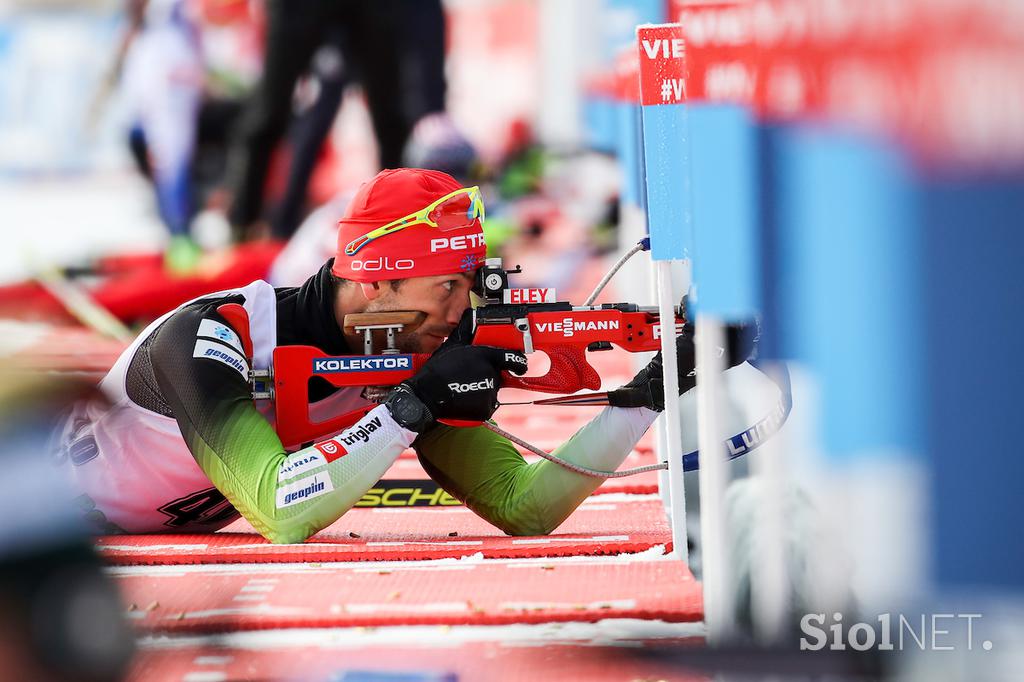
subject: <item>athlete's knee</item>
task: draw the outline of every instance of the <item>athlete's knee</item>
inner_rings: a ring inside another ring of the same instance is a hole
[[[308,534],[294,530],[283,530],[279,531],[275,530],[261,534],[272,544],[298,544],[304,542],[309,538]]]
[[[271,544],[296,544],[305,542],[311,534],[309,527],[301,526],[296,526],[284,523],[265,522],[263,523],[253,523],[254,528]]]
[[[522,520],[506,520],[500,524],[496,524],[506,535],[519,537],[530,536],[546,536],[551,534],[557,527],[561,525],[561,520],[556,522],[552,520],[535,519],[530,521]]]

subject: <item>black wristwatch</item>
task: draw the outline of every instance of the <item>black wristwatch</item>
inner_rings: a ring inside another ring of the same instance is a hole
[[[399,385],[390,393],[383,403],[388,409],[393,419],[402,427],[420,434],[435,420],[428,409],[423,403],[407,386]]]

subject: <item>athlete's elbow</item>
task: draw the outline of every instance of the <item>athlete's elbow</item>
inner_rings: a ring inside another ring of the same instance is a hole
[[[264,536],[271,544],[299,544],[305,542],[309,537],[307,534],[293,531],[286,531],[273,533]]]
[[[556,530],[567,518],[568,514],[552,514],[551,510],[542,508],[530,502],[521,501],[517,504],[510,505],[489,515],[481,514],[490,521],[507,535],[519,537],[528,536],[547,536]]]
[[[509,526],[501,529],[509,536],[516,537],[528,537],[545,536],[553,532],[554,528],[526,526]]]
[[[554,520],[537,519],[529,521],[520,521],[506,520],[502,523],[498,524],[500,529],[509,536],[521,537],[532,536],[545,536],[549,535],[561,525],[562,520]]]
[[[296,544],[301,543],[308,539],[310,533],[305,529],[301,527],[297,527],[287,524],[280,524],[272,522],[262,524],[258,527],[254,526],[267,541],[273,544]]]

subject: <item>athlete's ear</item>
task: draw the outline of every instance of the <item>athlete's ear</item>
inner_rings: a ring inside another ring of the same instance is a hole
[[[359,284],[362,292],[364,296],[368,301],[372,301],[381,295],[380,282],[364,282]]]

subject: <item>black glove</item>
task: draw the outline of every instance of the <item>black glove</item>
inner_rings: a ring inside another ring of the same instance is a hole
[[[476,421],[484,421],[490,418],[498,406],[497,395],[502,383],[500,371],[505,370],[521,375],[527,371],[527,359],[521,352],[488,346],[471,346],[445,342],[413,377],[401,383],[422,402],[433,419],[450,419]]]
[[[608,394],[609,404],[620,407],[645,407],[658,411],[664,410],[663,359],[660,351],[630,382]],[[734,367],[753,356],[759,334],[758,322],[741,324],[729,324],[725,326],[726,348],[719,350],[725,354],[725,369]],[[694,327],[689,321],[684,326],[680,335],[676,339],[678,363],[677,368],[680,395],[696,386]]]
[[[463,346],[470,345],[475,335],[474,323],[474,312],[472,308],[467,308],[464,312],[457,325],[448,336],[437,352],[451,346]]]

